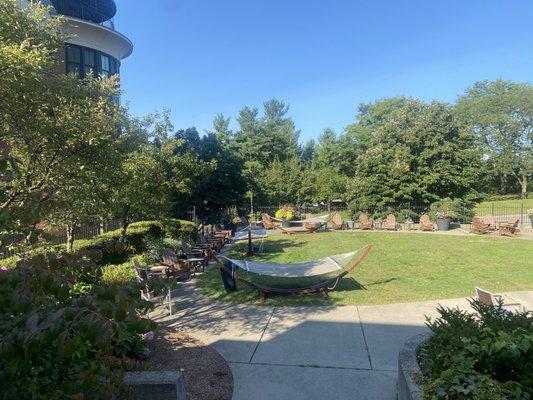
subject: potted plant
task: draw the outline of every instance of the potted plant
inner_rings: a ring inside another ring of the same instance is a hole
[[[278,219],[282,221],[282,228],[286,228],[290,227],[290,221],[294,219],[295,213],[294,208],[290,205],[285,205],[280,208],[280,209],[276,211],[275,216]]]
[[[433,203],[431,207],[431,212],[436,220],[437,226],[438,231],[446,231],[450,229],[450,222],[456,219],[458,214],[455,209],[455,202],[447,198],[440,201]]]

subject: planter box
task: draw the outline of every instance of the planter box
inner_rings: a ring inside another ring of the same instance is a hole
[[[438,218],[436,222],[437,222],[437,229],[440,231],[448,231],[450,228],[450,224],[451,220],[448,218]]]
[[[133,388],[134,391],[133,400],[186,400],[185,383],[185,378],[183,373],[179,372],[151,372],[127,372],[124,376],[124,383]]]
[[[423,396],[423,391],[421,386],[416,381],[417,376],[421,376],[422,372],[419,366],[417,357],[420,346],[431,336],[430,332],[417,335],[411,338],[404,344],[400,350],[399,355],[398,382],[398,400],[421,400]]]

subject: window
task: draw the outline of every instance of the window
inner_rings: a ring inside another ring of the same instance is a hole
[[[111,72],[110,65],[110,59],[108,56],[101,54],[100,57],[101,68],[100,69],[101,73],[108,77],[111,75],[110,70]]]
[[[67,48],[67,53],[66,57],[67,61],[66,66],[66,70],[67,74],[72,73],[80,74],[81,66],[81,50],[79,47],[69,46]]]
[[[66,73],[75,73],[82,78],[90,74],[97,76],[101,74],[107,76],[119,74],[119,69],[120,63],[112,57],[104,53],[92,49],[70,44],[68,44],[66,48]]]
[[[83,75],[86,76],[90,74],[96,75],[97,73],[96,62],[96,55],[94,50],[85,48],[83,50]]]

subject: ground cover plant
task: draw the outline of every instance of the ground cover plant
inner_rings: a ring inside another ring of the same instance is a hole
[[[427,324],[433,334],[421,348],[419,355],[424,374],[424,399],[429,400],[445,399],[450,400],[527,400],[533,398],[533,313],[525,311],[508,312],[502,307],[503,303],[499,302],[497,307],[488,306],[476,301],[471,301],[474,313],[448,308],[439,308],[440,317],[433,321],[429,320]]]
[[[287,296],[268,296],[266,304],[283,305],[331,304],[344,305],[384,304],[472,296],[475,284],[496,291],[533,290],[533,263],[530,256],[533,252],[533,242],[526,240],[511,240],[499,238],[453,236],[415,233],[409,234],[405,233],[355,232],[328,232],[288,237],[277,233],[270,233],[264,244],[265,252],[253,260],[286,263],[301,262],[356,250],[369,243],[373,245],[372,250],[362,265],[344,278],[330,294],[330,300],[326,301],[317,295],[308,295],[299,297]],[[214,269],[199,278],[197,284],[203,293],[228,301],[260,303],[260,298],[256,291],[250,289],[243,284],[238,284],[240,290],[231,294],[225,293],[218,269]],[[232,248],[231,256],[245,259],[246,243]]]

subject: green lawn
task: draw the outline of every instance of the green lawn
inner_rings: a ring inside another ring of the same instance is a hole
[[[483,215],[490,214],[494,211],[494,215],[511,215],[523,213],[527,213],[527,209],[533,209],[533,198],[529,198],[527,199],[501,200],[497,201],[489,201],[483,202],[479,204],[475,207],[475,211],[479,214]]]
[[[533,290],[533,241],[517,239],[470,236],[454,236],[431,234],[423,234],[344,232],[325,232],[309,235],[300,235],[289,237],[273,233],[265,243],[265,254],[255,259],[284,263],[301,262],[355,250],[369,243],[373,244],[373,249],[363,264],[341,281],[335,290],[330,293],[330,300],[324,300],[317,295],[293,296],[269,296],[265,304],[284,305],[301,305],[322,304],[345,305],[382,304],[472,296],[475,284],[493,291]],[[261,303],[258,294],[243,284],[239,285],[238,293],[228,294],[224,291],[219,272],[216,268],[198,278],[197,286],[207,295],[235,302]],[[245,246],[241,245],[233,247],[231,257],[241,256]]]

